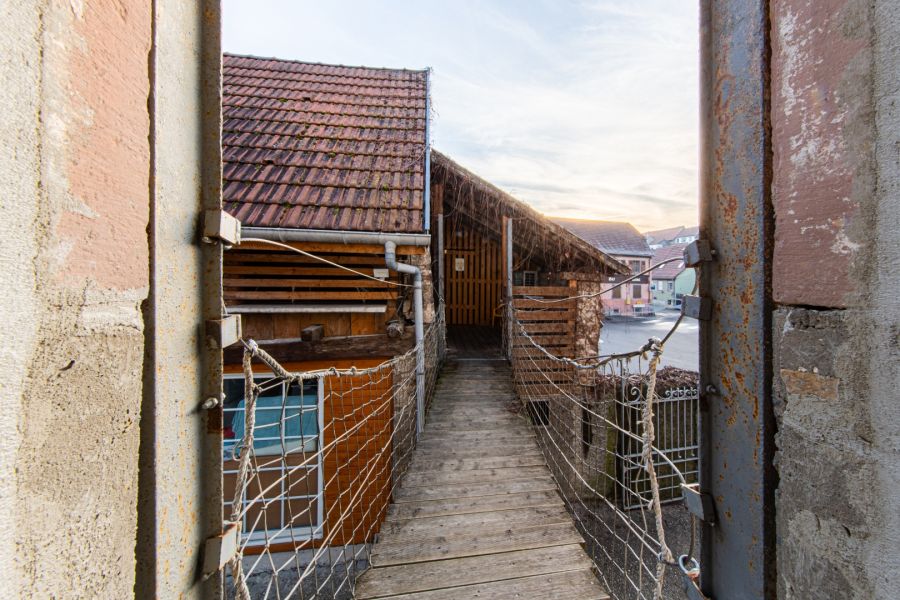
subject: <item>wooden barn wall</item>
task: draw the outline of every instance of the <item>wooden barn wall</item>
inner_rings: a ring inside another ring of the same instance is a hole
[[[326,376],[324,385],[323,422],[324,448],[328,448],[323,455],[324,509],[324,527],[323,538],[331,546],[372,541],[372,535],[380,530],[390,499],[392,481],[391,452],[394,407],[393,392],[393,375],[389,366],[373,375],[343,376]],[[340,369],[373,367],[383,363],[384,359],[350,359],[339,361],[315,361],[284,364],[291,373],[335,367]],[[233,497],[234,477],[226,482],[225,497]],[[317,546],[321,541],[311,540],[295,546],[302,549]],[[227,365],[225,373],[241,373],[241,365]],[[275,544],[277,550],[289,551],[295,549],[294,544]],[[255,364],[256,372],[263,373],[267,368],[261,364]],[[289,464],[302,461],[300,454],[289,460]],[[296,476],[291,482],[303,485]],[[315,482],[310,482],[311,489],[315,490]]]
[[[445,220],[445,310],[448,325],[466,325],[491,326],[500,324],[499,307],[502,302],[502,290],[503,276],[500,241],[487,236],[469,227],[460,219]],[[455,266],[457,258],[465,260],[464,271],[457,271]]]
[[[385,313],[336,313],[302,314],[248,313],[241,316],[245,335],[261,340],[299,337],[301,329],[312,324],[323,324],[325,337],[384,334],[386,322],[394,317],[397,299],[402,289],[390,284],[399,280],[394,271],[386,281],[374,281],[304,255],[259,243],[246,243],[225,253],[223,267],[223,293],[227,307],[254,305],[290,306],[295,305],[341,305],[387,304]],[[383,247],[371,245],[295,243],[294,247],[371,276],[379,269],[385,269]],[[423,248],[400,246],[397,255],[408,257],[425,253]]]
[[[576,288],[560,286],[530,287],[515,286],[513,290],[513,304],[515,315],[533,341],[555,356],[574,357],[576,344],[576,300],[570,299],[576,292]],[[513,338],[512,364],[517,391],[521,397],[546,399],[564,393],[571,393],[575,369],[568,364],[555,361],[549,358],[517,329]]]

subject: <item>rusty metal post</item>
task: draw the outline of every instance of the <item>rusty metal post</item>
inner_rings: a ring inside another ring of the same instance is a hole
[[[701,490],[713,497],[717,524],[704,526],[701,538],[701,587],[705,594],[717,599],[756,600],[775,597],[774,495],[775,473],[772,464],[774,444],[774,421],[771,403],[771,268],[772,222],[770,190],[771,172],[769,110],[769,79],[768,0],[701,0],[701,236],[709,240],[718,255],[702,268],[701,295],[712,302],[711,320],[700,323],[701,381],[703,417]]]
[[[210,344],[203,324],[222,319],[222,244],[202,242],[204,212],[221,210],[221,79],[220,8],[218,0],[154,0],[153,5],[153,44],[150,58],[152,169],[149,243],[151,262],[151,287],[144,311],[146,338],[139,477],[136,598],[218,599],[223,595],[221,571],[203,580],[201,572],[207,540],[222,534],[222,359],[221,340]]]

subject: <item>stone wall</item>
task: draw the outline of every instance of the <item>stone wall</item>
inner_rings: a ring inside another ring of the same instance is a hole
[[[773,205],[776,219],[773,273],[774,405],[778,427],[776,464],[779,476],[776,503],[778,597],[786,600],[820,598],[895,598],[900,584],[896,555],[900,542],[900,407],[897,400],[900,387],[900,251],[896,242],[900,224],[900,165],[897,152],[900,134],[900,4],[892,0],[829,0],[822,2],[779,0],[771,2],[772,66]]]

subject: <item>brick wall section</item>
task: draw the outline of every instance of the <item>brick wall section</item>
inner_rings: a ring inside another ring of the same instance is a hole
[[[775,302],[841,308],[859,303],[859,281],[854,272],[865,268],[864,247],[870,226],[861,207],[869,201],[873,186],[871,68],[872,53],[867,2],[841,0],[804,1],[780,0],[772,2],[772,90],[773,198],[776,220],[773,279]]]

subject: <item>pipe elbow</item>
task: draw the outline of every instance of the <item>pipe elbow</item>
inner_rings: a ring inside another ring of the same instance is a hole
[[[388,268],[395,271],[399,271],[396,257],[396,243],[388,240],[385,244],[385,263]]]
[[[415,276],[414,284],[418,286],[421,285],[422,274],[420,268],[412,265],[398,262],[396,252],[396,243],[392,241],[387,241],[384,246],[385,248],[385,265],[390,269],[402,273],[411,274]]]

